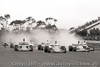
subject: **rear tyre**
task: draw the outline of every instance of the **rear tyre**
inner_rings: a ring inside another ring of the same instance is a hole
[[[67,51],[66,50],[62,53],[66,53]]]
[[[43,49],[42,45],[38,45],[38,50],[43,50]]]
[[[77,48],[75,46],[73,49],[73,52],[76,52]]]
[[[44,51],[45,53],[50,52],[49,49],[49,47],[47,46],[45,46]]]
[[[14,48],[13,44],[11,42],[10,47],[10,48]]]
[[[65,51],[62,53],[66,53],[66,47],[65,46],[61,46],[61,49]]]
[[[14,50],[14,51],[18,51],[18,45],[15,45]]]
[[[34,46],[30,45],[31,50],[29,51],[33,51],[33,47]]]
[[[87,50],[87,52],[90,52],[90,50]]]
[[[73,46],[69,46],[69,51],[73,51]]]

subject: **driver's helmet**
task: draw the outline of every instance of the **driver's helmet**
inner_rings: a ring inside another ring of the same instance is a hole
[[[57,44],[57,41],[55,41],[55,44]]]
[[[23,39],[23,42],[25,42],[25,39]]]

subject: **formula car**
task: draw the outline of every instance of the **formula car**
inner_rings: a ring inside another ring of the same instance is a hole
[[[1,45],[4,46],[5,48],[10,45],[6,42],[5,42]]]
[[[66,47],[65,46],[55,45],[47,45],[49,46],[45,46],[44,51],[45,53],[49,53],[58,52],[66,53]]]
[[[42,43],[38,45],[38,50],[43,50],[46,44],[42,42]]]
[[[77,44],[73,44],[69,46],[69,51],[70,51],[77,52],[75,51],[82,52],[89,52],[90,50],[90,49],[87,45]]]
[[[19,42],[19,44],[17,45],[15,45],[14,50],[17,51],[33,51],[33,46],[28,44],[28,42]]]

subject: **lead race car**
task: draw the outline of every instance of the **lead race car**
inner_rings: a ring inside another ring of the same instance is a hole
[[[29,45],[27,41],[26,43],[24,38],[23,41],[24,42],[19,42],[19,44],[17,45],[15,45],[14,50],[17,51],[33,51],[33,45]]]
[[[45,46],[44,51],[45,53],[49,53],[58,52],[66,53],[66,47],[64,46],[62,46],[58,44],[57,43],[56,41],[54,45],[51,45]]]

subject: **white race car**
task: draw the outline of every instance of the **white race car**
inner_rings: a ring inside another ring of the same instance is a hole
[[[84,52],[89,52],[90,50],[90,49],[87,45],[77,44],[73,44],[69,46],[69,51],[72,51],[77,52],[75,51]]]
[[[55,52],[59,52],[66,53],[66,47],[65,46],[55,45],[47,45],[49,46],[45,46],[44,51],[44,52],[48,53]]]
[[[28,44],[28,42],[19,42],[19,44],[17,45],[15,45],[14,50],[17,51],[33,51],[33,46]]]

